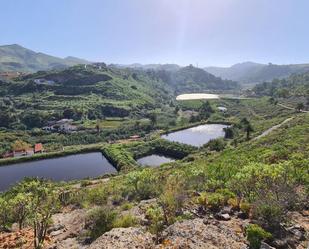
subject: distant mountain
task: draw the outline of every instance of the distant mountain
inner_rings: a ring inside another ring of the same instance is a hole
[[[8,45],[0,46],[0,72],[7,71],[33,72],[41,70],[59,69],[68,67],[79,64],[88,64],[89,62],[85,60],[73,57],[68,57],[64,58],[64,59],[52,56],[42,53],[35,52],[16,44]]]
[[[180,69],[181,68],[179,65],[175,64],[146,64],[144,65],[139,63],[135,63],[133,64],[127,64],[129,65],[121,64],[114,64],[110,65],[112,66],[120,68],[131,68],[135,69],[152,70],[161,70],[172,71],[176,71]]]
[[[224,79],[228,79],[237,81],[241,83],[249,84],[253,84],[262,82],[267,81],[271,81],[276,78],[280,79],[285,78],[295,73],[301,73],[309,71],[309,64],[305,64],[277,65],[269,63],[270,64],[262,64],[251,62],[246,62],[242,63],[236,64],[230,67],[207,67],[203,69],[206,71]]]

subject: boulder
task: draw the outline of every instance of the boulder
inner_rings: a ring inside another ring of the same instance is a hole
[[[162,236],[163,242],[155,247],[157,249],[202,249],[200,248],[215,249],[225,248],[234,249],[246,248],[246,240],[243,234],[238,232],[235,228],[240,226],[237,220],[224,221],[220,221],[213,219],[206,218],[202,219],[197,217],[196,219],[188,220],[177,222],[167,228],[163,232]],[[219,224],[211,224],[214,220]]]
[[[231,219],[230,215],[226,213],[217,213],[215,216],[216,219],[221,220],[227,221]]]
[[[116,249],[114,248],[121,249],[147,249],[154,248],[155,246],[153,237],[150,233],[145,231],[141,228],[135,228],[132,227],[128,228],[116,228],[104,234],[92,243],[87,249]]]

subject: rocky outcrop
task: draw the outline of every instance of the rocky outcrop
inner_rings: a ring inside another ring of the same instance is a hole
[[[86,216],[86,210],[82,209],[77,209],[68,212],[60,213],[56,214],[52,216],[53,226],[48,229],[49,235],[53,242],[51,248],[63,249],[84,248],[81,244],[77,239],[77,238],[82,232],[84,228]]]
[[[153,236],[149,233],[140,228],[134,228],[119,228],[113,229],[100,237],[90,245],[87,249],[143,249],[150,249],[155,247]]]
[[[177,222],[166,229],[163,234],[164,239],[163,243],[163,248],[176,249],[186,248],[197,249],[197,248],[220,249],[224,248],[229,249],[242,249],[247,248],[246,241],[243,235],[240,220],[232,219],[228,221],[204,222],[203,219],[198,218],[196,219],[183,221],[181,222]],[[156,248],[162,248],[161,245]]]

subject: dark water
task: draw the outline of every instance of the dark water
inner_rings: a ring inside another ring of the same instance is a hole
[[[174,159],[167,157],[166,157],[162,155],[152,154],[153,155],[143,157],[138,159],[137,161],[140,165],[145,166],[149,166],[156,167],[161,165],[162,164],[170,162],[175,161]]]
[[[55,181],[64,181],[87,178],[88,177],[96,177],[104,174],[117,172],[116,170],[100,152],[94,152],[92,153],[80,154],[61,157],[59,158],[47,159],[9,165],[0,167],[0,191],[7,190],[12,185],[26,177],[41,177],[51,179]]]
[[[221,138],[219,137],[224,137],[225,133],[224,134],[223,128],[228,127],[227,125],[217,124],[204,124],[206,125],[201,125],[183,130],[178,131],[170,133],[166,135],[162,135],[161,137],[170,141],[178,142],[200,147],[208,142],[212,139]]]

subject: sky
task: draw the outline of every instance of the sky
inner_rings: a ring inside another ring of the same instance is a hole
[[[74,56],[90,60],[124,64],[137,63],[174,63],[182,65],[194,64],[200,66],[226,66],[245,61],[253,61],[263,63],[289,64],[309,62],[309,0],[303,0],[0,0],[0,45],[13,44],[19,44],[30,49],[61,57]]]

